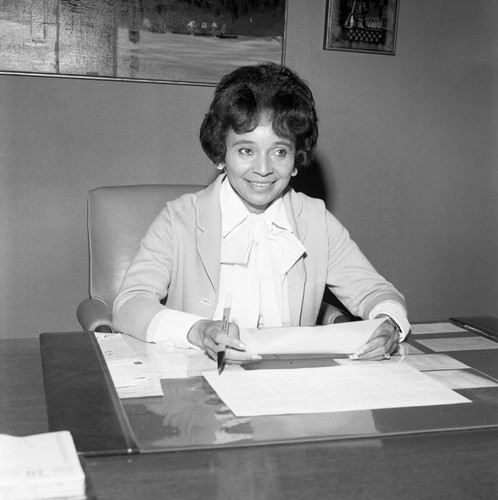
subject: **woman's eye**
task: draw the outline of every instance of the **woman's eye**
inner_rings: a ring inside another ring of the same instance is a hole
[[[287,150],[283,149],[280,149],[276,150],[274,154],[277,156],[286,156],[288,154]]]
[[[240,154],[245,155],[247,156],[252,154],[253,153],[251,149],[247,148],[240,148],[239,151]]]

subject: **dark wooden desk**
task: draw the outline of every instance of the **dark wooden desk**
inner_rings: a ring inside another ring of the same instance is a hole
[[[498,496],[498,428],[481,430],[433,433],[348,441],[318,442],[225,449],[160,453],[130,456],[95,457],[86,459],[87,471],[98,499],[143,500],[164,498],[179,499],[245,499],[356,499],[490,499]],[[17,340],[0,340],[0,433],[24,435],[48,431],[38,339]]]

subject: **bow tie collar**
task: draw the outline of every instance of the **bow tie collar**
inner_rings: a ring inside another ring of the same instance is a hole
[[[288,271],[305,252],[305,248],[292,231],[273,222],[267,214],[255,214],[251,213],[225,236],[223,240],[221,255],[221,263],[226,264],[235,264],[247,266],[252,255],[258,262],[265,259],[281,276],[285,275]]]

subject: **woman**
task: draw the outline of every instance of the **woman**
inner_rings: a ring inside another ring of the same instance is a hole
[[[349,236],[346,230],[325,207],[323,202],[296,192],[289,186],[290,179],[311,161],[318,135],[314,100],[307,84],[288,68],[268,63],[239,68],[222,78],[201,127],[200,138],[203,149],[221,173],[210,186],[196,194],[188,194],[167,204],[147,232],[128,270],[114,306],[114,326],[119,331],[138,336],[148,341],[160,341],[181,347],[199,347],[214,359],[221,346],[226,345],[226,362],[241,363],[259,359],[255,353],[247,352],[239,337],[238,327],[262,327],[315,324],[325,287],[329,287],[353,315],[366,319],[382,316],[387,317],[366,345],[353,354],[354,359],[386,359],[409,331],[404,298],[393,286],[377,273]],[[231,321],[228,335],[221,330],[223,309],[229,298],[231,305]]]

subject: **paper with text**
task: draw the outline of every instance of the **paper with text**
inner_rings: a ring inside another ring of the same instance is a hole
[[[69,431],[57,431],[48,433],[39,434],[20,437],[0,434],[0,498],[5,500],[50,499],[85,499],[85,475],[78,457],[72,436]]]
[[[498,342],[473,334],[469,334],[473,336],[458,338],[425,339],[417,339],[418,343],[423,345],[436,352],[468,351],[473,350],[498,349]]]
[[[434,334],[443,333],[468,333],[468,331],[460,327],[448,322],[443,322],[439,323],[435,323],[417,324],[411,325],[411,334],[416,335]]]
[[[260,354],[326,354],[330,353],[345,354],[350,354],[355,352],[368,341],[377,328],[386,319],[369,320],[310,327],[284,327],[253,329],[240,329],[240,338],[245,344],[248,351]]]
[[[456,370],[469,368],[468,366],[461,362],[444,354],[414,354],[416,355],[398,356],[391,356],[389,363],[405,363],[415,368],[420,371],[437,370]],[[358,363],[358,361],[347,359],[336,359],[335,362],[341,365],[353,365]],[[361,361],[362,364],[377,364],[379,361]]]
[[[488,387],[497,387],[498,383],[496,380],[483,376],[483,375],[472,370],[444,370],[442,371],[431,371],[426,373],[428,375],[452,389],[462,389]]]
[[[392,364],[380,362],[376,365],[363,365],[359,361],[357,366],[343,366],[316,368],[262,370],[227,372],[221,375],[211,372],[204,373],[204,377],[220,397],[236,416],[252,416],[286,414],[321,413],[388,408],[453,404],[472,402],[426,375],[405,364]]]
[[[118,395],[122,399],[130,398],[162,396],[163,394],[161,383],[159,377],[153,372],[148,367],[128,343],[123,335],[117,334],[95,334],[105,360]]]

